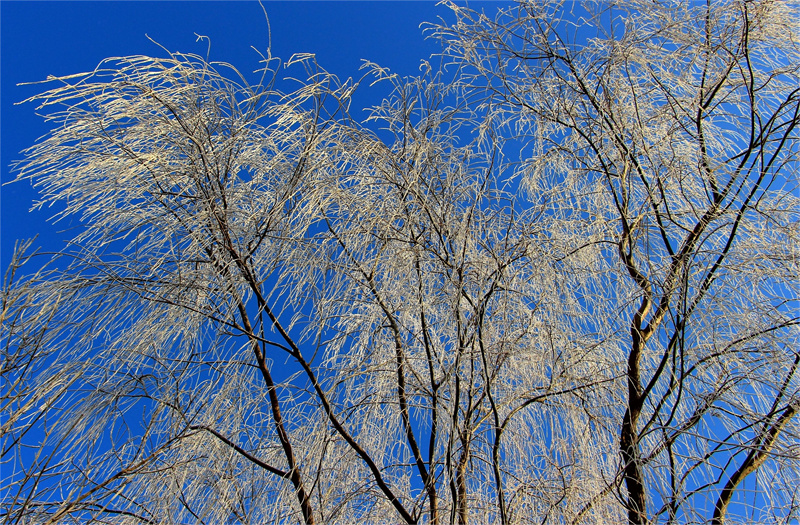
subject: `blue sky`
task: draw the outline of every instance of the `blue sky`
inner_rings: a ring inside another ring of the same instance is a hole
[[[146,35],[170,50],[206,55],[208,42],[197,42],[196,34],[208,36],[211,42],[210,59],[229,62],[245,73],[257,69],[259,57],[251,46],[263,51],[268,47],[267,21],[257,2],[76,2],[41,2],[3,1],[0,5],[0,160],[3,183],[13,179],[8,165],[21,156],[19,152],[47,132],[48,126],[36,115],[34,104],[13,105],[43,90],[43,86],[17,86],[22,82],[39,81],[50,75],[68,75],[93,69],[103,58],[138,54],[164,56],[165,52],[149,40]],[[287,59],[295,52],[315,52],[320,65],[344,78],[357,75],[362,59],[368,59],[404,76],[416,74],[421,60],[438,51],[438,43],[425,39],[419,26],[423,21],[433,21],[440,16],[448,20],[449,10],[430,1],[382,2],[375,1],[277,2],[266,1],[265,6],[271,27],[272,55]],[[53,210],[28,212],[37,194],[26,181],[2,186],[0,197],[0,262],[5,270],[16,240],[39,235],[37,244],[46,249],[56,249],[61,244],[54,232],[70,227],[65,223],[52,224],[47,221]],[[482,3],[472,5],[493,9],[501,3]]]
[[[259,57],[251,45],[264,52],[268,45],[268,28],[261,6],[254,1],[229,2],[155,1],[125,2],[29,2],[4,0],[0,5],[0,178],[4,184],[14,178],[8,164],[21,157],[20,151],[31,145],[50,129],[35,113],[34,104],[14,104],[43,90],[44,86],[17,86],[21,83],[43,80],[49,75],[67,75],[90,70],[106,57],[142,54],[164,56],[165,52],[149,40],[146,35],[170,50],[206,55],[208,42],[197,42],[197,34],[209,37],[211,44],[210,59],[230,62],[244,73],[259,68]],[[362,59],[368,59],[403,75],[415,75],[421,61],[439,50],[437,42],[425,39],[419,26],[440,16],[450,20],[448,9],[431,1],[399,2],[357,1],[264,2],[271,28],[272,54],[285,59],[298,52],[315,53],[321,65],[343,78],[358,75]],[[37,244],[48,250],[59,249],[61,240],[71,235],[55,233],[70,228],[66,223],[51,224],[47,220],[53,210],[28,212],[37,194],[26,181],[2,186],[0,193],[0,272],[4,272],[16,240],[40,235]],[[470,2],[472,7],[492,11],[507,2]],[[377,96],[384,94],[384,87],[376,86]]]

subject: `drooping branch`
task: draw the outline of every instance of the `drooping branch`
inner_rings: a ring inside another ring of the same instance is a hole
[[[794,404],[788,406],[782,411],[780,416],[759,435],[753,448],[739,467],[728,479],[716,502],[712,519],[712,525],[724,525],[726,512],[736,489],[744,480],[747,476],[754,472],[770,457],[770,453],[778,439],[782,430],[798,412],[798,406]]]

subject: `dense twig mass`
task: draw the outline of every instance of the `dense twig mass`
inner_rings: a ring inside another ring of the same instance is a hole
[[[304,55],[288,64],[307,78],[296,91],[284,92],[270,59],[260,83],[251,84],[231,66],[184,54],[108,60],[87,74],[48,80],[53,87],[33,98],[54,132],[27,151],[18,171],[82,228],[64,251],[35,273],[26,273],[30,244],[20,245],[2,293],[2,519],[10,523],[354,523],[358,522],[511,523],[789,522],[800,518],[798,286],[798,174],[800,91],[797,10],[786,2],[732,2],[673,5],[625,2],[621,6],[518,4],[492,18],[453,4],[454,23],[428,27],[442,43],[442,66],[402,80],[371,64],[367,76],[391,94],[361,123],[350,116],[351,97],[360,82],[339,80]]]

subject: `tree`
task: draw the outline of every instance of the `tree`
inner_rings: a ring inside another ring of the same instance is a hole
[[[3,292],[3,485],[3,519],[12,523],[440,522],[722,522],[729,518],[779,522],[798,518],[798,346],[797,287],[798,50],[789,5],[745,2],[697,7],[625,4],[601,9],[519,4],[493,19],[454,4],[455,24],[430,27],[443,44],[447,67],[425,69],[419,78],[400,79],[371,64],[366,75],[390,93],[361,123],[348,113],[358,81],[341,81],[303,54],[288,62],[306,78],[295,91],[282,90],[271,56],[266,58],[262,81],[252,86],[234,67],[183,54],[108,60],[88,74],[50,80],[57,85],[32,99],[56,129],[26,153],[18,171],[82,228],[46,270],[25,275],[25,250],[15,259]]]
[[[456,7],[460,22],[438,32],[449,44],[449,52],[468,66],[465,82],[488,93],[483,104],[496,124],[529,139],[519,170],[534,196],[549,198],[560,188],[549,213],[568,228],[553,226],[567,260],[588,260],[600,265],[587,268],[595,293],[579,300],[606,327],[604,347],[617,353],[622,381],[609,417],[618,436],[620,462],[612,483],[597,487],[585,510],[621,485],[620,499],[631,524],[656,519],[690,521],[707,519],[707,501],[713,501],[713,523],[723,523],[733,492],[770,457],[797,457],[797,427],[791,424],[798,407],[797,354],[797,175],[799,94],[796,7],[780,2],[733,2],[661,6],[648,2],[629,2],[569,13],[560,6],[541,8],[520,4],[492,21]],[[798,475],[787,463],[776,460],[777,478],[763,471],[751,504],[765,507],[759,520],[796,518],[796,494],[789,481]]]

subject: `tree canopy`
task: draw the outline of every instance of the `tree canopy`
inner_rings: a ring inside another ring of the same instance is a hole
[[[452,20],[425,28],[443,50],[410,79],[368,63],[362,79],[341,79],[305,54],[282,63],[267,53],[258,83],[228,64],[185,53],[108,59],[89,73],[51,79],[32,102],[53,128],[17,165],[19,180],[32,180],[43,201],[81,225],[57,255],[40,255],[24,241],[8,269],[2,295],[2,519],[10,523],[490,523],[788,523],[800,518],[800,342],[798,338],[798,176],[800,89],[797,6],[786,2],[741,0],[701,4],[520,2],[492,16],[452,3]],[[353,94],[366,88],[386,94],[362,119],[354,117]],[[286,90],[283,75],[301,80]]]

